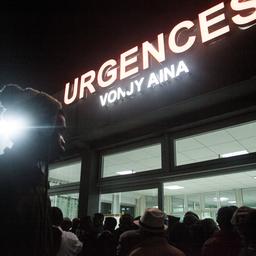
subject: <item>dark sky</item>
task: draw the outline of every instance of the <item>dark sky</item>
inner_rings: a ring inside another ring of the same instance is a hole
[[[32,87],[53,94],[63,89],[66,82],[72,81],[76,77],[92,69],[97,70],[104,62],[110,58],[118,59],[120,53],[142,43],[146,40],[150,41],[155,40],[158,33],[167,32],[180,21],[187,19],[195,19],[197,14],[220,2],[218,1],[203,0],[151,1],[145,0],[117,1],[105,1],[101,0],[87,3],[76,2],[72,1],[68,4],[58,3],[41,6],[39,1],[35,6],[27,4],[18,5],[12,2],[0,11],[0,86],[9,83],[15,83],[25,87]]]

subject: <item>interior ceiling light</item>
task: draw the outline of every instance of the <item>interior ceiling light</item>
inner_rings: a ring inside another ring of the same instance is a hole
[[[184,189],[184,187],[177,185],[171,185],[169,186],[165,186],[164,188],[172,190]]]
[[[236,204],[236,201],[228,201],[229,204]]]
[[[239,151],[223,154],[222,153],[221,157],[224,158],[235,156],[247,154],[250,153],[246,150],[241,150],[243,151]]]
[[[123,170],[125,171],[115,172],[119,175],[125,175],[137,173],[133,170]]]
[[[220,202],[227,201],[230,199],[226,197],[220,197],[220,199],[218,200],[222,201]],[[215,196],[213,200],[216,201],[217,201],[217,198]]]

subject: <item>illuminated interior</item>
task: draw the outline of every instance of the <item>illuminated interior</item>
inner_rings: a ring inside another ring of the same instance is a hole
[[[80,182],[81,166],[81,162],[79,159],[79,161],[68,163],[64,165],[60,166],[57,166],[51,165],[49,169],[49,179],[50,185],[51,187],[55,186],[60,185],[71,183]]]
[[[173,182],[164,183],[164,211],[168,214],[183,218],[186,211],[192,211],[198,214],[202,218],[207,218],[209,217],[215,219],[217,211],[220,207],[233,205],[240,206],[244,205],[256,208],[256,170],[252,170],[250,171],[240,172],[236,173],[184,180]],[[147,190],[143,190],[106,194],[102,194],[100,198],[100,209],[105,215],[117,216],[126,212],[130,213],[134,216],[140,216],[147,207],[158,207],[158,203],[157,189],[149,189]]]
[[[103,177],[117,176],[118,175],[133,174],[137,172],[147,171],[149,170],[160,169],[162,165],[161,162],[161,144],[154,144],[156,145],[147,146],[131,150],[103,156]]]
[[[121,214],[128,213],[135,217],[137,216],[141,216],[146,208],[154,208],[152,207],[158,208],[158,194],[157,189],[148,189],[146,190],[140,190],[125,192],[114,193],[106,194],[102,194],[100,197],[100,210],[104,215],[111,216],[120,216]]]
[[[51,204],[51,206],[55,206],[60,208],[62,211],[64,217],[69,217],[72,221],[72,219],[77,217],[78,215],[78,205],[79,193],[69,193],[65,194],[55,195],[50,196]]]
[[[181,165],[198,162],[232,156],[249,153],[256,152],[256,121],[248,123],[206,133],[188,137],[176,140],[176,165]]]
[[[222,175],[218,175],[210,177],[199,178],[184,180],[173,182],[164,183],[164,208],[165,212],[170,213],[181,218],[186,211],[194,211],[202,218],[210,217],[215,219],[218,208],[225,206],[235,205],[239,207],[243,205],[256,208],[256,170],[247,171]]]

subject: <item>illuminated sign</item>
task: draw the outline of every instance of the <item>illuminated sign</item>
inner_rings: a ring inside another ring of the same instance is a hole
[[[177,65],[177,67],[173,64],[169,67],[165,67],[161,69],[157,72],[153,72],[147,77],[141,77],[138,79],[134,80],[129,83],[129,87],[124,89],[123,87],[115,87],[117,88],[111,90],[103,95],[100,95],[100,101],[102,106],[107,106],[105,105],[111,104],[121,99],[132,96],[133,95],[142,91],[142,87],[149,88],[154,87],[165,82],[169,80],[174,79],[180,76],[180,74],[189,72],[189,70],[184,61],[179,61]]]
[[[121,54],[119,60],[111,59],[102,64],[98,71],[91,70],[80,76],[80,78],[75,78],[73,85],[66,83],[64,95],[64,104],[72,104],[75,100],[88,97],[88,95],[96,93],[101,88],[106,88],[112,86],[115,82],[130,78],[134,76],[140,72],[149,68],[151,60],[160,63],[165,61],[169,53],[177,54],[185,52],[195,45],[196,36],[192,29],[196,26],[194,22],[189,20],[185,20],[173,27],[166,40],[163,33],[159,34],[156,41],[156,46],[147,41],[143,42],[141,48],[136,46]],[[230,27],[226,21],[225,6],[224,2],[222,2],[198,14],[198,20],[200,31],[201,42],[206,43],[216,39],[231,31]],[[230,7],[234,14],[230,18],[233,23],[242,29],[250,28],[256,20],[256,0],[230,0]],[[101,105],[104,106],[115,101],[128,96],[141,89],[142,84],[145,85],[146,78],[143,77],[138,80],[132,81],[128,91],[117,86],[116,88],[111,90],[100,96]],[[162,82],[172,78],[168,73],[176,72],[175,76],[179,76],[180,73],[189,71],[185,63],[181,60],[174,68],[165,67],[158,72],[160,77],[162,73]],[[157,78],[154,72],[147,78],[147,88],[152,83],[161,83],[161,79]],[[177,37],[185,32],[190,32],[182,43],[178,42]],[[182,71],[177,75],[178,69],[182,69]],[[140,53],[142,57],[141,61],[138,57]],[[175,68],[177,71],[170,71]]]

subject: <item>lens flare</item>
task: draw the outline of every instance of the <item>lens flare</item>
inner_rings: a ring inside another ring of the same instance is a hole
[[[0,120],[0,134],[4,134],[10,136],[19,134],[29,127],[27,126],[27,122],[23,119],[22,118],[18,118],[16,119]]]
[[[5,149],[7,148],[11,148],[14,144],[11,138],[23,136],[26,131],[25,130],[29,128],[31,128],[27,125],[29,124],[25,118],[17,117],[16,119],[15,117],[9,118],[5,118],[2,116],[0,116],[0,155],[4,154]]]

